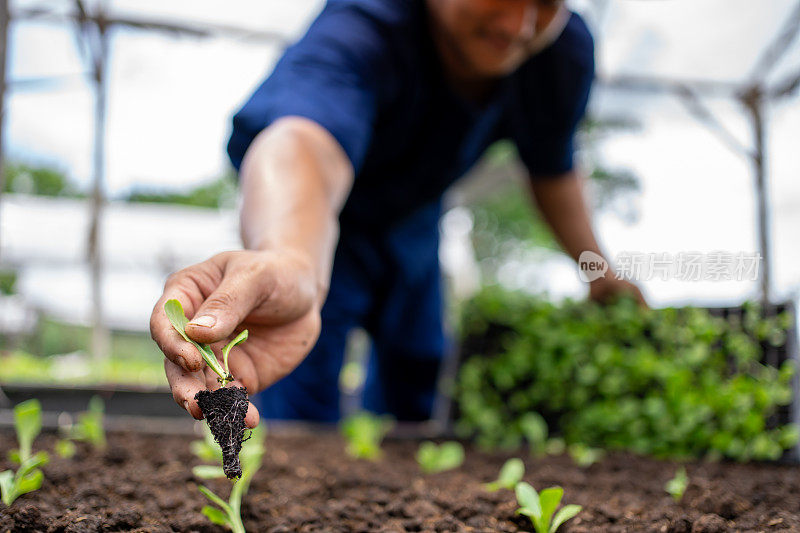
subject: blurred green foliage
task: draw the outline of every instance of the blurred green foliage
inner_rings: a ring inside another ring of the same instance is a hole
[[[27,194],[56,197],[81,197],[85,196],[74,187],[63,172],[53,168],[33,166],[22,163],[9,163],[4,166],[5,180],[3,192]]]
[[[15,271],[11,270],[4,269],[0,271],[0,294],[10,295],[15,293],[15,288],[17,279],[17,275]]]
[[[194,188],[185,192],[179,192],[160,190],[142,189],[144,188],[135,189],[126,197],[124,201],[133,202],[164,203],[214,208],[233,207],[236,201],[237,187],[234,177],[230,175],[226,175],[208,183]]]
[[[765,319],[757,305],[747,304],[742,318],[723,319],[696,308],[641,309],[629,298],[604,307],[594,303],[567,301],[557,304],[506,291],[489,286],[465,306],[461,325],[466,357],[456,384],[456,397],[461,413],[456,427],[463,437],[474,433],[483,447],[518,447],[525,439],[527,413],[537,412],[561,431],[567,445],[579,444],[607,449],[622,449],[663,457],[728,457],[740,460],[777,458],[797,440],[797,429],[791,425],[768,429],[768,418],[781,406],[791,402],[791,379],[795,368],[788,360],[779,369],[759,363],[762,353],[760,342],[782,345],[792,317],[787,314]]]
[[[124,358],[116,356],[103,361],[94,361],[86,353],[76,353],[42,357],[19,351],[0,353],[0,383],[35,383],[73,385],[108,384],[121,384],[145,386],[166,386],[163,367],[163,356],[158,358],[144,358],[140,357]]]
[[[0,350],[21,351],[37,355],[47,356],[82,351],[89,352],[91,344],[91,327],[63,323],[44,316],[39,321],[35,332],[30,336],[7,338],[0,334]],[[148,334],[141,333],[114,331],[111,337],[111,352],[116,357],[123,359],[142,358],[161,361],[163,356]]]

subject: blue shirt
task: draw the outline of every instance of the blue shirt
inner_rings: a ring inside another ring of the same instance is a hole
[[[328,130],[341,145],[353,165],[356,177],[352,190],[340,216],[342,230],[386,228],[439,199],[446,188],[472,166],[490,144],[499,139],[512,139],[533,178],[566,172],[573,167],[573,139],[577,124],[583,116],[594,74],[593,40],[583,20],[573,12],[559,38],[499,82],[487,102],[479,106],[460,97],[445,80],[430,34],[423,0],[330,0],[303,38],[287,50],[272,72],[233,118],[233,130],[227,150],[236,169],[255,136],[279,117],[294,115],[310,118]]]

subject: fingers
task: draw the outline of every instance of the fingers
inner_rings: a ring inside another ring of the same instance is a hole
[[[203,418],[202,412],[194,397],[201,390],[206,390],[204,372],[189,372],[169,360],[165,360],[165,371],[174,399],[178,405],[187,410],[191,416],[198,420]]]
[[[220,341],[230,336],[234,330],[251,312],[256,306],[268,296],[266,264],[254,259],[245,265],[229,263],[219,284],[194,313],[186,328],[187,336],[201,343],[211,343]]]
[[[150,325],[151,336],[168,359],[177,365],[190,372],[199,371],[204,365],[200,352],[190,343],[186,342],[174,328],[167,317],[163,306],[169,299],[178,299],[188,316],[192,316],[194,310],[203,299],[202,288],[196,283],[196,279],[189,275],[187,271],[182,271],[172,275],[165,285],[164,293],[155,305],[151,314]]]

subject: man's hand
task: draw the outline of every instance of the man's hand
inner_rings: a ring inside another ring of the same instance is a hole
[[[609,277],[602,277],[590,282],[589,289],[589,297],[593,300],[602,303],[606,303],[621,295],[627,295],[632,296],[644,307],[648,307],[647,303],[639,287],[628,281],[611,276]]]
[[[286,375],[298,365],[316,343],[320,330],[320,301],[313,263],[298,252],[248,251],[223,252],[208,260],[172,274],[166,282],[163,295],[155,305],[150,322],[151,335],[165,355],[165,370],[175,401],[197,419],[202,419],[202,414],[194,398],[197,392],[206,388],[215,389],[219,387],[215,373],[205,365],[200,353],[174,330],[164,311],[164,303],[172,297],[180,301],[190,321],[186,328],[187,335],[198,343],[210,344],[219,358],[223,346],[244,328],[249,330],[249,340],[231,351],[229,362],[235,385],[244,386],[250,395],[260,391]],[[251,403],[244,421],[248,427],[255,427],[260,419],[257,411]]]

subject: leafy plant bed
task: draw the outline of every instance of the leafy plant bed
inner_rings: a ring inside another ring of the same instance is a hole
[[[346,454],[343,439],[331,431],[303,435],[267,435],[263,466],[256,474],[242,507],[243,522],[249,532],[374,531],[449,531],[502,532],[533,531],[528,519],[515,513],[518,505],[511,490],[488,492],[484,484],[495,479],[509,454],[486,454],[467,446],[465,463],[458,468],[436,474],[422,475],[415,458],[419,440],[384,441],[382,458],[376,462],[352,459]],[[526,460],[525,480],[538,489],[556,485],[564,488],[564,503],[583,505],[583,510],[558,530],[566,532],[625,531],[686,532],[800,530],[800,467],[767,464],[687,463],[688,485],[681,502],[675,502],[663,487],[678,472],[678,464],[614,452],[588,468],[578,468],[566,454]],[[80,442],[75,456],[68,460],[51,453],[51,461],[43,466],[44,482],[40,490],[21,496],[9,509],[0,504],[0,531],[92,532],[99,531],[181,532],[186,531],[215,532],[224,530],[211,524],[199,510],[208,503],[195,486],[202,483],[224,498],[231,488],[225,479],[198,480],[189,467],[200,463],[190,451],[190,437],[147,436],[131,433],[109,433],[107,449],[101,453]],[[34,449],[53,450],[57,436],[46,433],[35,442]],[[0,433],[0,449],[8,450],[17,446],[12,432]],[[0,470],[13,466],[3,453]]]

